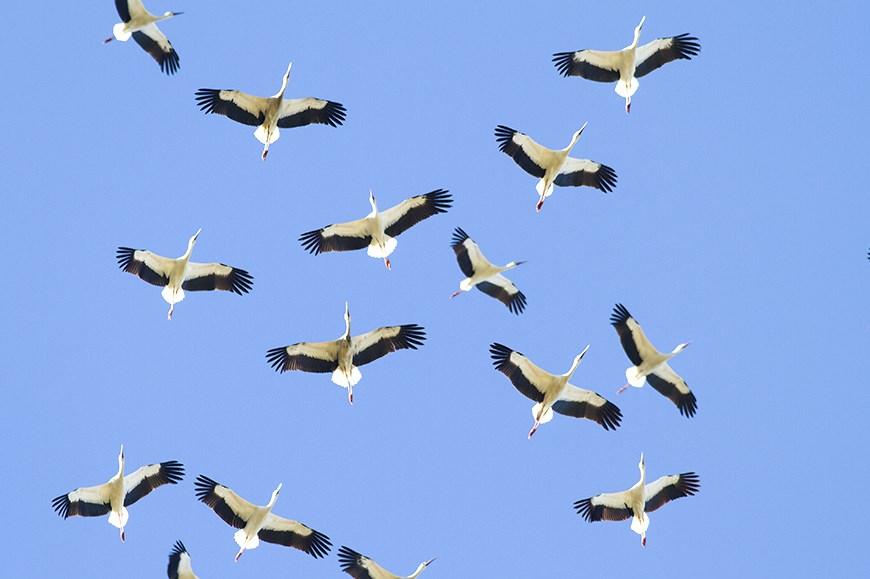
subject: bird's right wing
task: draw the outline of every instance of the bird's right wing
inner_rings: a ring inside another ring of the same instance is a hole
[[[173,74],[178,71],[180,58],[177,53],[166,36],[159,29],[156,24],[151,23],[137,31],[133,32],[132,36],[139,46],[149,53],[160,66],[161,71],[169,75]]]
[[[675,499],[693,495],[700,490],[700,483],[698,475],[692,472],[675,475],[670,475],[664,476],[649,484],[645,485],[644,490],[645,512],[650,512],[654,511],[670,501]]]
[[[262,527],[258,533],[258,537],[264,541],[291,547],[301,550],[317,558],[321,558],[327,555],[332,545],[328,536],[312,529],[300,522],[288,519],[269,513],[266,518]]]
[[[568,157],[563,164],[560,172],[554,180],[555,185],[564,187],[569,186],[585,186],[594,187],[608,194],[616,184],[617,177],[615,171],[610,167],[593,161]]]
[[[514,283],[501,274],[497,274],[480,283],[476,284],[477,289],[498,300],[507,306],[511,312],[518,315],[522,313],[526,305],[526,296],[516,287]]]
[[[203,475],[199,475],[195,481],[195,491],[197,499],[207,505],[223,520],[228,524],[236,528],[243,528],[254,512],[256,507],[239,496],[232,490]]]
[[[278,117],[277,126],[281,128],[290,128],[314,124],[325,124],[335,127],[342,124],[345,119],[346,111],[345,107],[339,103],[316,98],[310,97],[299,99],[284,99],[281,104]]]
[[[691,391],[684,380],[670,368],[666,361],[656,368],[655,371],[647,375],[646,379],[649,384],[660,393],[665,396],[678,406],[681,414],[687,417],[692,417],[697,410],[697,401],[695,396]]]
[[[588,419],[596,422],[602,426],[605,430],[616,429],[620,424],[622,417],[620,409],[614,404],[610,402],[595,392],[568,384],[552,407],[555,412],[568,416]]]
[[[275,348],[268,350],[266,355],[267,361],[276,371],[283,372],[293,370],[316,373],[331,373],[338,367],[337,356],[337,345],[335,341],[330,342],[303,342],[284,347]]]
[[[490,347],[491,356],[495,369],[507,376],[516,389],[528,398],[537,402],[542,402],[544,398],[544,392],[538,389],[538,385],[552,379],[552,375],[539,368],[522,354],[499,343],[492,343]]]
[[[198,105],[203,112],[223,115],[237,122],[251,126],[259,126],[265,121],[264,111],[268,103],[267,99],[250,95],[236,90],[205,89],[198,89],[194,96]]]

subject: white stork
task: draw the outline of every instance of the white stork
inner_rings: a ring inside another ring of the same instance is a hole
[[[327,124],[333,127],[343,124],[346,113],[345,107],[339,103],[311,97],[299,99],[284,99],[283,96],[289,80],[292,62],[284,76],[280,90],[271,97],[258,97],[235,90],[207,89],[199,89],[195,94],[197,104],[203,112],[223,115],[237,122],[251,126],[258,126],[253,135],[264,145],[262,160],[266,159],[270,144],[278,140],[280,133],[279,128],[291,128],[314,124]]]
[[[664,476],[649,484],[645,484],[645,466],[642,452],[638,466],[640,470],[640,481],[627,491],[601,494],[574,502],[574,509],[589,522],[605,520],[620,521],[633,517],[630,529],[641,536],[642,546],[646,546],[646,531],[649,525],[648,513],[656,510],[671,500],[696,494],[700,489],[699,478],[695,472]]]
[[[490,351],[495,369],[506,375],[518,391],[536,403],[532,408],[532,414],[535,422],[528,436],[529,440],[540,424],[550,422],[554,411],[567,416],[590,419],[598,423],[606,430],[618,428],[622,417],[621,412],[618,407],[595,392],[574,386],[568,382],[588,349],[589,345],[575,358],[571,367],[566,373],[558,376],[548,373],[531,362],[526,356],[499,343],[491,343]]]
[[[690,59],[700,53],[700,45],[697,38],[684,34],[666,38],[660,38],[639,47],[637,45],[645,18],[645,15],[635,29],[633,43],[619,51],[605,51],[585,50],[553,54],[553,61],[558,71],[564,76],[578,76],[598,82],[616,82],[615,91],[618,95],[625,98],[626,112],[630,112],[631,98],[639,86],[637,79],[676,59]]]
[[[122,444],[118,459],[118,472],[105,484],[89,487],[82,487],[53,499],[52,506],[59,515],[65,519],[71,516],[95,517],[109,513],[108,523],[120,529],[120,539],[125,542],[125,528],[128,518],[128,507],[160,486],[167,484],[176,484],[183,478],[184,472],[183,465],[175,460],[141,467],[132,473],[124,476],[125,459]]]
[[[357,250],[366,247],[368,255],[375,258],[383,258],[387,269],[391,269],[389,256],[394,250],[397,244],[395,237],[425,219],[439,213],[444,213],[451,207],[452,199],[447,190],[440,189],[410,198],[382,212],[378,211],[375,197],[370,189],[369,200],[373,211],[364,218],[351,222],[334,224],[302,234],[299,239],[303,247],[312,254],[319,254],[324,252]]]
[[[332,382],[347,389],[349,402],[353,404],[353,387],[362,378],[358,366],[366,364],[397,350],[404,349],[417,349],[425,339],[424,328],[416,324],[384,327],[356,336],[351,336],[350,331],[351,318],[347,302],[344,317],[346,324],[345,333],[338,340],[327,342],[304,342],[268,350],[266,355],[267,361],[276,371],[283,372],[291,370],[318,373],[332,373]]]
[[[169,556],[169,561],[167,571],[169,579],[198,579],[198,577],[193,571],[191,565],[191,559],[183,543],[179,540],[175,544]]]
[[[342,571],[357,579],[415,579],[429,565],[435,560],[435,558],[422,562],[412,574],[406,577],[397,575],[387,571],[370,558],[359,553],[343,545],[338,552],[338,557]]]
[[[584,123],[582,127],[574,133],[570,142],[566,148],[559,150],[554,150],[541,146],[525,134],[503,125],[498,125],[494,131],[500,150],[509,156],[526,172],[540,179],[535,188],[540,198],[536,206],[536,211],[540,211],[546,198],[552,194],[554,185],[566,187],[571,186],[587,186],[596,188],[606,193],[610,192],[616,184],[617,178],[615,171],[610,167],[593,161],[568,157],[571,150],[576,143],[588,123]]]
[[[298,522],[274,515],[271,511],[278,497],[282,484],[275,489],[268,504],[262,507],[256,506],[242,498],[230,489],[203,475],[199,475],[195,482],[195,490],[198,499],[208,506],[225,522],[239,530],[234,534],[234,538],[240,549],[234,560],[238,561],[245,549],[255,549],[261,540],[271,543],[295,548],[303,551],[318,559],[327,555],[332,545],[327,536]]]
[[[502,267],[496,266],[487,260],[480,250],[478,246],[461,228],[457,227],[454,233],[451,246],[454,251],[461,270],[467,277],[460,282],[459,289],[449,297],[454,298],[474,287],[504,303],[510,311],[518,315],[524,310],[526,303],[526,297],[513,283],[500,273],[506,271],[525,263],[524,261],[517,262],[513,261]]]
[[[177,259],[163,257],[146,250],[139,250],[127,247],[118,247],[116,255],[120,268],[153,285],[163,286],[162,296],[170,305],[167,319],[172,320],[174,304],[183,300],[185,296],[184,291],[226,290],[239,295],[250,292],[254,280],[247,271],[218,263],[201,264],[189,261],[192,250],[201,231],[200,228],[189,240],[187,251]]]
[[[159,63],[162,72],[171,75],[179,69],[179,59],[178,55],[167,38],[159,29],[155,23],[184,13],[167,11],[161,16],[156,16],[143,7],[142,0],[115,0],[116,9],[123,22],[115,24],[113,28],[114,38],[120,41],[126,41],[132,36],[135,41]],[[114,40],[110,37],[104,40],[104,44]]]
[[[641,327],[622,304],[616,304],[610,320],[618,334],[624,351],[634,366],[626,370],[627,383],[616,392],[621,393],[630,385],[640,389],[646,380],[655,389],[676,404],[681,414],[691,418],[697,410],[696,396],[690,391],[685,381],[670,368],[667,361],[688,346],[691,342],[684,342],[675,347],[671,353],[667,354],[658,351],[647,339]]]

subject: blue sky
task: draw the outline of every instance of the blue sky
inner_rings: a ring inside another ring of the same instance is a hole
[[[792,3],[576,2],[303,3],[257,1],[215,4],[159,0],[147,7],[186,13],[161,25],[181,57],[179,74],[168,78],[134,42],[101,44],[118,18],[111,2],[58,6],[50,14],[16,2],[6,7],[5,108],[3,246],[9,271],[3,285],[4,474],[8,576],[157,578],[176,539],[184,540],[200,577],[341,577],[335,552],[343,543],[404,574],[437,555],[424,577],[546,577],[603,574],[778,576],[868,573],[859,494],[866,480],[870,265],[866,168],[869,124],[863,101],[869,87],[860,50],[869,8],[855,1],[819,8]],[[353,408],[327,375],[272,372],[263,355],[270,347],[339,337],[345,300],[350,304],[356,334],[384,325],[415,323],[427,328],[427,343],[363,367]],[[622,409],[623,426],[611,433],[590,422],[558,416],[527,441],[531,404],[490,364],[488,345],[503,342],[554,373],[563,373],[586,344],[592,345],[571,382],[602,394]],[[440,187],[452,191],[454,207],[401,235],[390,272],[363,252],[310,256],[296,240],[301,232],[367,215],[370,187],[384,206]],[[290,60],[294,65],[286,97],[318,96],[346,105],[346,125],[284,130],[264,163],[251,128],[197,110],[192,96],[197,88],[233,88],[259,95],[273,95]],[[262,505],[279,482],[285,485],[274,511],[328,534],[335,547],[325,561],[267,543],[234,562],[233,530],[194,498],[193,479],[203,473]],[[553,52],[624,47],[642,15],[647,15],[641,41],[688,32],[701,39],[697,59],[673,63],[642,79],[629,116],[610,85],[559,76],[550,61]],[[192,260],[242,266],[256,278],[251,295],[194,294],[178,305],[170,323],[159,290],[117,269],[114,248],[129,245],[175,258],[198,227],[202,229]],[[121,442],[130,466],[177,459],[188,471],[181,485],[162,487],[131,508],[125,545],[105,519],[60,519],[49,506],[53,496],[112,477]],[[497,149],[492,129],[503,123],[558,149],[588,120],[574,154],[613,166],[620,178],[614,192],[559,188],[536,215],[534,180]],[[693,341],[671,364],[698,396],[698,414],[688,420],[650,387],[615,395],[629,363],[608,320],[615,302],[624,303],[660,350]],[[571,509],[574,500],[634,485],[641,450],[651,477],[697,471],[703,489],[652,514],[646,550],[626,522],[588,524]],[[448,300],[462,278],[448,242],[460,225],[494,262],[529,261],[510,275],[529,300],[519,318],[478,291]]]

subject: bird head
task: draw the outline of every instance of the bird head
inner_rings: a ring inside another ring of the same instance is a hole
[[[167,18],[183,14],[183,12],[174,12],[168,11],[164,13],[164,17]]]
[[[283,484],[284,483],[280,483],[277,487],[273,492],[269,504],[272,505],[274,504],[278,497]]]
[[[680,352],[691,344],[691,341],[690,341],[679,344],[671,353],[676,354]]]
[[[202,229],[201,228],[190,238],[189,244],[192,248],[195,243]]]
[[[122,443],[120,447],[119,457],[119,461],[123,461],[125,459],[123,445]]]
[[[370,193],[369,200],[373,211],[377,213],[377,208],[375,196],[374,197],[373,192],[370,188]]]
[[[581,128],[573,134],[572,139],[568,147],[568,151],[575,145],[588,123],[589,122],[585,122]]]
[[[643,472],[645,468],[644,455],[641,451],[640,460],[638,464],[639,469]]]
[[[636,28],[635,31],[635,36],[639,36],[645,21],[645,16],[643,16],[640,22]]]
[[[512,268],[523,264],[527,262],[525,261],[520,261],[516,262],[510,262],[508,265],[508,267]]]

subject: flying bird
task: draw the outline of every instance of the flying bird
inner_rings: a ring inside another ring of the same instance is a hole
[[[425,339],[424,328],[416,324],[382,327],[358,336],[351,336],[350,331],[351,318],[347,303],[344,316],[346,324],[345,333],[335,341],[325,342],[304,342],[268,350],[266,357],[273,369],[282,373],[291,370],[319,373],[332,373],[332,382],[347,389],[349,402],[353,404],[353,386],[357,384],[362,377],[358,367],[366,364],[397,350],[406,349],[417,349]]]
[[[623,349],[634,366],[626,370],[627,383],[616,392],[621,393],[630,385],[640,389],[646,380],[655,389],[676,404],[681,414],[691,418],[697,410],[696,396],[690,391],[685,381],[670,368],[667,361],[688,346],[691,342],[684,342],[675,347],[671,353],[667,354],[658,351],[647,339],[641,327],[622,304],[616,304],[610,319],[619,336]]]
[[[529,440],[540,424],[547,423],[552,419],[554,411],[567,416],[592,420],[601,425],[605,430],[616,429],[620,424],[622,416],[618,407],[592,391],[576,387],[568,382],[588,349],[588,345],[575,359],[567,373],[560,375],[554,375],[541,369],[530,361],[526,356],[499,343],[491,343],[490,351],[495,369],[506,375],[519,392],[537,402],[532,408],[532,414],[535,422],[528,436]]]
[[[254,279],[247,271],[218,263],[203,264],[188,261],[201,229],[189,239],[187,251],[177,259],[166,258],[145,250],[139,250],[127,247],[118,247],[116,254],[120,269],[137,276],[150,284],[163,287],[162,296],[170,305],[167,319],[172,320],[174,305],[184,299],[186,291],[226,290],[239,295],[250,292]]]
[[[167,11],[161,16],[157,16],[146,10],[140,0],[115,0],[116,9],[123,22],[115,24],[113,28],[113,37],[120,41],[126,41],[132,36],[135,41],[159,63],[162,72],[170,75],[178,71],[179,65],[179,59],[178,55],[167,38],[159,29],[155,23],[184,13]],[[114,40],[110,37],[104,40],[104,44]]]
[[[672,61],[679,59],[690,59],[700,53],[700,45],[697,38],[684,34],[666,38],[660,38],[639,47],[637,46],[644,21],[645,15],[635,29],[633,43],[619,51],[605,51],[585,50],[553,54],[553,61],[558,71],[564,76],[579,76],[589,80],[601,82],[616,82],[615,92],[626,100],[626,113],[630,113],[631,99],[638,87],[638,79]]]
[[[195,482],[195,490],[197,498],[212,509],[218,516],[228,524],[239,529],[234,535],[235,541],[241,547],[234,560],[238,561],[245,549],[255,549],[261,540],[271,543],[295,548],[303,551],[318,559],[327,555],[332,545],[327,536],[298,522],[274,515],[271,511],[278,497],[282,484],[275,489],[268,504],[262,507],[254,505],[239,496],[232,490],[203,475],[199,475]]]
[[[339,561],[342,571],[357,579],[415,579],[429,565],[436,559],[434,558],[424,562],[420,563],[416,570],[409,576],[400,576],[387,571],[371,559],[343,545],[338,552]]]
[[[566,148],[559,150],[553,150],[542,146],[525,134],[503,125],[498,125],[494,131],[500,150],[509,156],[524,170],[531,175],[540,179],[535,188],[540,198],[536,205],[536,211],[540,211],[546,198],[552,194],[554,185],[565,187],[571,186],[575,187],[584,186],[594,187],[606,193],[610,192],[616,184],[617,178],[615,171],[606,165],[588,160],[572,158],[568,156],[588,123],[584,123],[582,127],[574,133],[570,142]]]
[[[460,282],[459,289],[449,297],[454,298],[474,287],[505,304],[510,311],[518,315],[524,310],[526,303],[526,297],[510,280],[500,274],[526,262],[522,261],[518,262],[513,261],[502,267],[496,266],[487,260],[477,245],[462,229],[457,227],[454,233],[451,246],[454,251],[461,270],[467,277]]]
[[[198,579],[198,577],[193,571],[191,565],[191,559],[184,545],[181,541],[177,541],[169,555],[169,561],[167,571],[169,579]]]
[[[391,269],[391,263],[388,256],[393,252],[397,244],[396,236],[427,218],[440,213],[444,213],[451,207],[452,199],[447,190],[439,189],[406,200],[382,212],[378,211],[375,197],[370,189],[369,200],[373,211],[363,219],[345,223],[334,224],[302,234],[299,239],[304,249],[315,255],[325,252],[358,250],[367,247],[368,255],[375,258],[383,258],[387,269]]]
[[[280,133],[279,128],[291,128],[314,124],[325,124],[335,127],[343,124],[346,114],[346,108],[339,103],[311,97],[296,99],[284,99],[283,96],[289,80],[292,64],[291,62],[284,76],[280,90],[271,97],[262,97],[254,96],[235,90],[226,90],[201,88],[195,94],[197,104],[203,112],[223,115],[239,123],[257,127],[253,135],[264,145],[261,159],[266,160],[270,144],[278,140]]]
[[[124,471],[125,458],[122,444],[118,459],[118,472],[107,482],[101,485],[78,488],[66,494],[56,497],[52,502],[53,509],[65,519],[71,516],[95,517],[109,514],[108,523],[120,529],[120,539],[125,542],[125,529],[128,519],[128,507],[157,488],[165,484],[176,484],[183,478],[184,472],[183,465],[175,460],[141,467],[132,473],[125,476]]]
[[[693,472],[664,476],[649,484],[645,484],[645,466],[642,452],[638,466],[640,470],[640,481],[627,491],[601,494],[574,502],[574,509],[589,522],[605,520],[614,521],[621,521],[632,517],[631,530],[641,535],[642,546],[646,546],[646,534],[649,524],[649,518],[647,514],[656,510],[665,504],[677,498],[694,495],[700,488],[699,477]]]

